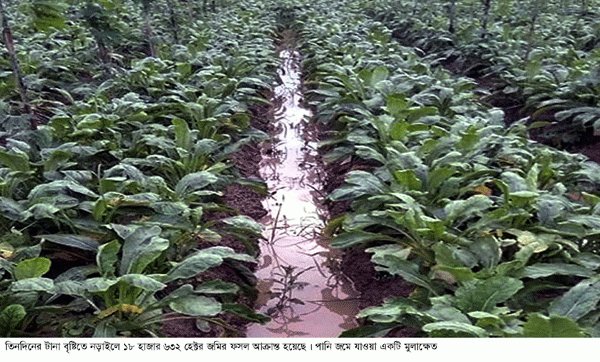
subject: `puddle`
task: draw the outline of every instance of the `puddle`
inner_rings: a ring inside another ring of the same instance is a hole
[[[261,312],[270,316],[273,320],[265,325],[252,324],[248,328],[247,337],[337,337],[343,331],[357,326],[355,316],[358,312],[358,293],[354,290],[350,281],[341,274],[338,265],[339,256],[334,250],[329,250],[321,240],[320,235],[327,219],[327,211],[320,206],[321,193],[320,171],[315,160],[316,154],[316,143],[304,140],[306,120],[312,115],[310,111],[302,107],[302,91],[299,64],[299,53],[284,49],[280,54],[282,64],[279,70],[280,83],[275,89],[275,103],[280,105],[275,114],[275,133],[271,142],[264,143],[260,168],[261,175],[266,181],[272,194],[263,204],[270,212],[262,221],[265,227],[265,240],[261,244],[261,255],[257,271],[259,295],[257,305]]]

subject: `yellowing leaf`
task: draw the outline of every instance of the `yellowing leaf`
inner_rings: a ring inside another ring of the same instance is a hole
[[[488,196],[491,196],[492,194],[492,189],[484,185],[479,185],[481,186],[477,186],[474,190],[476,193]]]
[[[144,311],[144,309],[136,305],[126,304],[118,304],[120,305],[113,306],[102,311],[97,315],[98,319],[104,319],[118,312],[121,312],[129,314],[142,314]]]
[[[11,259],[14,254],[14,248],[11,244],[5,243],[0,243],[0,257],[6,259]]]
[[[517,240],[519,244],[525,246],[533,243],[536,242],[536,235],[528,231],[522,231],[519,236],[518,234]]]

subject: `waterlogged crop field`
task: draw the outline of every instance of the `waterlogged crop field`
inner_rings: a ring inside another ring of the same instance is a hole
[[[441,1],[287,0],[196,1],[192,0],[0,0],[2,43],[0,63],[0,337],[123,337],[132,336],[215,337],[457,336],[466,337],[600,337],[600,132],[600,3],[596,0],[568,1],[458,0]]]

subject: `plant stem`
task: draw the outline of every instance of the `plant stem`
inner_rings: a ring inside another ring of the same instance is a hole
[[[11,28],[8,22],[8,17],[4,5],[3,0],[0,0],[0,14],[3,31],[3,39],[8,52],[15,80],[17,90],[20,96],[22,105],[22,109],[24,113],[31,115],[30,124],[31,129],[36,129],[37,126],[27,94],[27,89],[24,82],[14,45],[14,41]]]

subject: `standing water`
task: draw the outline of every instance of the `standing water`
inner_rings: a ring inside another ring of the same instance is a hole
[[[270,316],[273,320],[265,325],[253,324],[248,327],[247,337],[337,337],[342,331],[356,327],[355,316],[358,312],[357,293],[336,266],[338,257],[321,239],[321,232],[328,215],[322,204],[321,186],[316,156],[316,144],[304,139],[306,120],[312,115],[309,110],[302,107],[302,84],[299,66],[299,53],[284,49],[280,54],[282,64],[278,72],[281,82],[275,89],[274,103],[278,105],[275,115],[275,134],[270,144],[264,144],[260,171],[273,195],[264,202],[269,213],[262,222],[265,226],[264,240],[261,245],[261,257],[257,271],[259,295],[257,302],[261,312]]]

